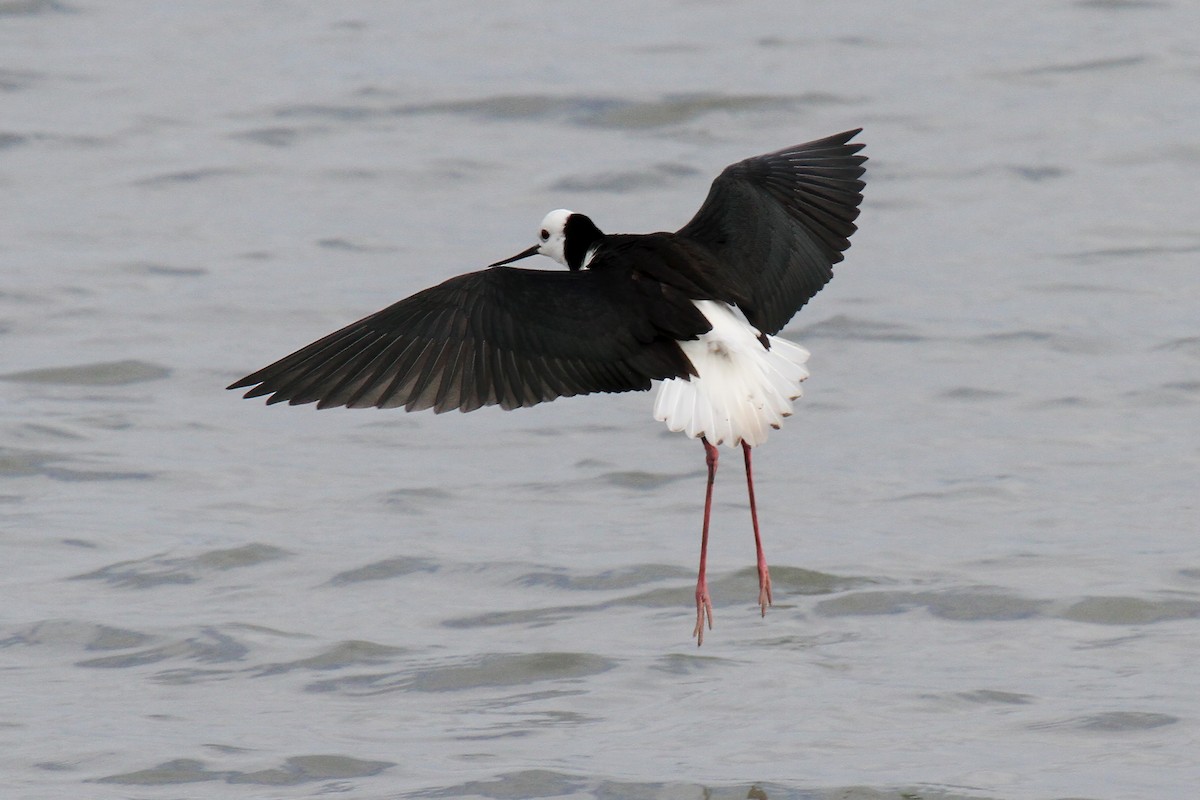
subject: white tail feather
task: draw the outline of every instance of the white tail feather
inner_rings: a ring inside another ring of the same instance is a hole
[[[741,441],[753,447],[766,441],[770,429],[780,427],[783,418],[792,414],[792,401],[802,395],[801,382],[809,376],[804,365],[810,355],[807,350],[785,339],[769,336],[770,349],[765,349],[759,339],[760,334],[736,307],[713,301],[701,300],[694,303],[714,327],[694,341],[683,341],[679,343],[698,373],[689,380],[671,379],[662,382],[655,403],[654,418],[666,423],[671,431],[684,431],[689,437],[705,436],[711,444],[737,446]]]

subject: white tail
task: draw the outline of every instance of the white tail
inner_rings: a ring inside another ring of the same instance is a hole
[[[674,431],[682,431],[692,438],[703,436],[712,444],[735,446],[742,442],[754,447],[766,441],[770,428],[779,428],[783,419],[792,413],[792,401],[802,395],[801,383],[809,374],[804,365],[810,355],[806,349],[784,339],[769,336],[770,349],[764,348],[759,338],[760,334],[736,307],[713,301],[701,300],[694,303],[714,327],[694,341],[683,341],[679,344],[699,374],[689,380],[671,379],[661,382],[653,415]]]

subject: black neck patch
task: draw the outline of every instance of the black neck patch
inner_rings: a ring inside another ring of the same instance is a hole
[[[575,271],[582,269],[589,251],[599,245],[604,235],[593,222],[590,218],[582,214],[573,213],[568,216],[564,226],[564,257],[570,270]]]

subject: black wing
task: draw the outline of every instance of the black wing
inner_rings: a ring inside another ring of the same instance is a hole
[[[741,293],[750,301],[740,306],[750,322],[764,333],[775,333],[832,278],[832,265],[842,260],[859,213],[865,157],[856,154],[864,145],[849,142],[861,128],[732,164],[716,178],[702,207],[677,235],[702,245],[743,282]]]
[[[227,387],[253,387],[245,397],[269,396],[268,403],[318,403],[319,408],[335,406],[449,410],[469,411],[493,403],[509,408],[534,405],[560,396],[649,389],[652,380],[695,374],[676,339],[691,339],[711,327],[682,293],[657,281],[640,279],[628,270],[558,272],[504,267],[465,274],[425,290],[327,336]]]

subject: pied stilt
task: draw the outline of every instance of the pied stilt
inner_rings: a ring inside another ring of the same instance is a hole
[[[508,409],[533,405],[562,396],[651,389],[652,381],[661,381],[654,409],[655,418],[703,443],[708,472],[696,597],[695,639],[702,644],[705,624],[712,628],[712,607],[706,581],[706,557],[713,486],[720,444],[742,448],[757,556],[762,615],[772,601],[770,579],[758,525],[750,453],[788,415],[806,377],[807,350],[775,335],[832,277],[832,265],[842,260],[861,204],[863,161],[854,130],[732,164],[716,178],[699,212],[677,232],[606,235],[586,216],[560,208],[543,219],[537,244],[486,269],[451,278],[327,336],[231,384],[230,389],[249,387],[246,398],[269,395],[267,402],[337,406],[470,411],[494,403]],[[568,268],[566,273],[504,266],[536,254],[547,255]]]

